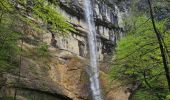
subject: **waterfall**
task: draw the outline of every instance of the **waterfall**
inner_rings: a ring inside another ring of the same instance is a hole
[[[99,75],[99,70],[97,64],[97,55],[96,44],[97,40],[96,39],[96,30],[94,22],[93,13],[92,5],[91,0],[84,0],[84,5],[86,22],[88,23],[88,31],[89,29],[88,36],[89,51],[90,55],[90,70],[89,68],[90,74],[90,86],[92,91],[92,95],[94,100],[102,100],[101,92],[100,88]]]

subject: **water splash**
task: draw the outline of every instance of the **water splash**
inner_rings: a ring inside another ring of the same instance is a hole
[[[94,22],[93,13],[92,5],[91,0],[84,0],[85,16],[86,20],[88,24],[88,30],[89,28],[88,37],[89,50],[90,56],[90,70],[89,68],[90,74],[90,84],[92,92],[93,99],[96,100],[102,100],[101,92],[100,88],[99,75],[99,70],[97,66],[97,57],[96,42],[97,42],[96,39],[96,30]]]

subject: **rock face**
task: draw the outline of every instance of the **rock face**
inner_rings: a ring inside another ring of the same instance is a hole
[[[28,98],[33,98],[30,100],[85,100],[89,100],[90,96],[88,88],[88,77],[86,72],[84,71],[86,67],[84,63],[81,59],[75,57],[71,57],[59,58],[54,56],[50,58],[54,58],[48,60],[44,63],[37,61],[39,60],[33,59],[23,58],[22,62],[21,75],[20,81],[18,85],[17,84],[18,90],[17,95],[20,97],[25,98],[20,100],[28,100]],[[13,84],[15,84],[17,79],[18,78],[14,75],[6,74],[5,73],[3,77],[6,79],[6,84],[11,84],[6,91],[6,95],[11,96],[15,95],[14,94]],[[67,60],[64,59],[68,58],[67,59]]]
[[[9,97],[13,97],[15,92],[15,88],[13,87],[17,87],[17,96],[18,100],[92,100],[91,97],[91,92],[89,86],[89,84],[88,73],[86,72],[87,66],[86,60],[75,56],[69,55],[71,56],[61,54],[62,52],[63,51],[50,49],[50,51],[53,55],[48,59],[43,59],[39,60],[36,56],[33,58],[22,58],[21,76],[19,84],[18,84],[17,80],[19,78],[12,74],[5,74],[3,75],[4,81],[7,85],[1,88],[4,92],[3,93]],[[100,78],[102,86],[102,93],[104,97],[104,100],[128,100],[128,98],[130,94],[130,92],[126,92],[126,87],[119,87],[119,86],[118,82],[110,82],[108,78],[109,78],[107,74],[102,71],[100,71]],[[5,89],[4,91],[3,89],[4,87]],[[17,85],[14,84],[17,83]]]
[[[50,46],[49,50],[50,56],[44,57],[38,57],[34,52],[34,46],[29,44],[25,41],[24,45],[24,49],[26,53],[23,55],[21,67],[21,78],[18,85],[12,85],[17,82],[17,78],[15,74],[3,74],[4,81],[7,85],[2,87],[3,92],[5,95],[12,96],[14,95],[15,87],[17,87],[17,98],[20,100],[91,100],[91,92],[89,88],[89,82],[87,70],[88,66],[88,51],[87,34],[88,30],[87,28],[87,24],[84,19],[83,0],[59,0],[59,5],[58,10],[69,20],[66,20],[76,28],[77,32],[70,32],[66,37],[54,35],[56,33],[51,33],[47,32],[42,36],[43,38],[42,40]],[[129,3],[123,2],[123,3],[116,0],[93,0],[93,4],[94,16],[96,26],[97,34],[97,43],[98,59],[103,62],[103,58],[111,54],[116,45],[116,41],[123,36],[123,28],[124,30],[123,18],[127,13],[127,9],[126,5]],[[116,87],[116,85],[112,86],[109,81],[107,71],[100,70],[102,74],[100,76],[101,79],[104,98],[106,100],[128,100],[129,92],[125,92],[126,88],[124,87],[118,89],[112,90],[113,87]],[[103,64],[102,68],[106,68]]]
[[[103,1],[99,0],[93,0],[94,19],[95,19],[97,34],[97,44],[98,58],[99,60],[103,60],[104,56],[104,54],[110,54],[113,50],[116,44],[116,42],[123,34],[123,29],[124,27],[123,22],[123,18],[127,13],[126,3],[122,4],[117,1],[111,0],[107,0]],[[62,49],[67,50],[80,56],[84,57],[88,57],[88,51],[87,34],[88,30],[87,27],[87,23],[85,22],[84,13],[83,0],[59,0],[60,6],[58,9],[67,19],[68,17],[68,22],[74,26],[77,30],[77,32],[75,33],[70,33],[68,37],[66,37],[56,36],[57,44],[58,47]]]

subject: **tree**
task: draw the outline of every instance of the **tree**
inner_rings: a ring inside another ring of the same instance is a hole
[[[158,31],[156,25],[155,24],[154,15],[153,17],[153,12],[150,0],[148,0],[149,7],[150,11],[150,14],[151,18],[154,31],[157,37],[157,38],[159,45],[160,50],[163,62],[163,64],[166,76],[168,84],[169,92],[170,90],[170,80],[169,71],[168,62],[166,56],[168,52],[165,51],[165,46],[163,44],[162,36],[160,32]]]
[[[155,38],[155,33],[153,30],[152,21],[147,18],[147,16],[143,15],[144,16],[133,17],[134,24],[133,25],[128,31],[127,35],[122,39],[118,42],[118,45],[116,49],[116,55],[113,59],[112,69],[110,73],[111,73],[111,77],[114,79],[123,80],[128,80],[122,82],[127,84],[130,82],[137,82],[141,84],[141,88],[146,88],[143,90],[145,90],[151,93],[159,99],[165,98],[166,94],[158,93],[161,91],[167,92],[167,87],[168,87],[164,71],[163,62],[163,61],[159,47],[159,41],[158,43],[156,36]],[[170,44],[169,39],[170,39],[169,30],[166,30],[165,26],[168,20],[166,19],[165,19],[161,21],[156,21],[155,24],[160,32],[165,34],[161,34],[163,39],[165,40],[166,44]],[[170,50],[169,45],[167,46],[168,48],[166,49]]]
[[[47,0],[0,0],[0,73],[9,72],[10,72],[10,70],[18,68],[19,70],[18,75],[18,79],[17,83],[19,84],[20,80],[20,76],[22,57],[22,46],[24,41],[25,43],[24,39],[27,35],[28,34],[26,30],[34,30],[38,33],[42,33],[42,31],[49,31],[56,35],[66,35],[71,31],[75,31],[72,25],[68,23],[66,18],[57,10],[57,3],[53,0],[49,0],[50,2],[45,1]],[[45,29],[41,26],[48,26],[49,22],[50,24],[48,30]],[[14,99],[16,99],[17,90],[16,90]],[[30,29],[27,28],[29,27]],[[1,83],[0,86],[1,88]]]

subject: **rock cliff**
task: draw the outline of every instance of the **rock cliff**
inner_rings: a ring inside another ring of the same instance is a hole
[[[123,34],[123,29],[124,27],[123,22],[123,18],[127,13],[128,11],[126,7],[127,5],[127,3],[121,4],[121,3],[117,1],[107,0],[104,1],[100,0],[93,0],[94,19],[95,19],[97,34],[98,39],[97,40],[97,46],[99,60],[102,60],[104,56],[104,54],[108,54],[112,52],[116,44],[116,42]],[[88,31],[87,30],[87,25],[85,22],[84,13],[83,0],[59,0],[60,6],[59,8],[60,12],[68,18],[70,23],[74,25],[78,31],[77,33],[71,34],[70,33],[69,38],[64,38],[64,39],[60,37],[56,37],[56,40],[58,40],[57,44],[59,47],[60,48],[68,50],[74,53],[84,57],[87,57],[88,55],[87,47],[88,47],[87,41],[87,37],[86,36]]]
[[[91,100],[91,92],[89,88],[88,64],[88,56],[87,30],[87,23],[85,22],[84,13],[83,0],[58,0],[59,4],[58,10],[68,19],[67,21],[74,26],[77,31],[75,32],[70,32],[66,37],[55,35],[49,31],[43,32],[46,33],[41,36],[39,34],[32,32],[33,36],[29,34],[24,42],[23,50],[24,52],[21,65],[21,78],[19,84],[15,85],[17,78],[15,74],[8,74],[6,73],[1,76],[5,79],[2,81],[7,84],[1,89],[5,95],[12,96],[14,95],[15,88],[17,88],[17,95],[19,100]],[[101,63],[100,79],[101,80],[103,93],[105,100],[128,100],[130,93],[125,87],[119,86],[119,82],[110,82],[109,78],[107,74],[108,70],[108,63],[103,61],[108,59],[109,56],[115,48],[117,40],[123,36],[123,31],[124,27],[123,20],[125,15],[128,14],[128,2],[122,2],[118,0],[93,0],[93,4],[94,16],[96,26],[97,34],[97,44],[98,58]],[[50,53],[45,57],[39,57],[34,50],[36,46],[32,44],[37,41],[29,41],[33,38],[34,40],[37,37],[41,37],[42,41],[47,43],[49,47],[48,52]]]

